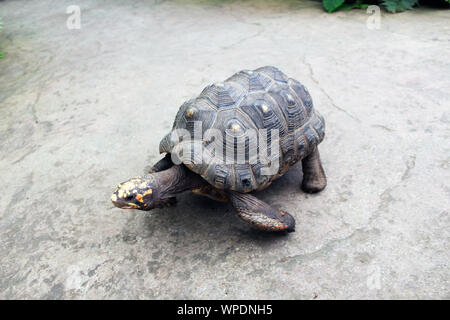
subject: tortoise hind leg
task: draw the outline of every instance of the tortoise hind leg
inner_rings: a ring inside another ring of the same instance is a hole
[[[170,168],[174,165],[171,159],[171,154],[169,153],[167,153],[164,158],[163,158],[156,163],[149,171],[149,173],[153,173],[162,171]]]
[[[228,192],[233,206],[236,210],[240,218],[249,223],[255,226],[260,230],[273,232],[280,231],[286,231],[291,232],[295,231],[295,220],[291,215],[283,211],[275,209],[269,205],[253,196],[253,195],[235,192]]]
[[[322,166],[318,149],[316,146],[315,150],[302,160],[303,178],[302,184],[301,186],[302,190],[308,193],[315,193],[321,191],[325,188],[327,184],[327,180]]]

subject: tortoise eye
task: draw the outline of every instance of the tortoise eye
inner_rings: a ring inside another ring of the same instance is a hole
[[[130,195],[126,197],[125,200],[129,201],[133,199],[133,197],[134,196]]]
[[[248,179],[243,179],[242,182],[243,186],[247,188],[250,187],[251,187],[251,181]]]

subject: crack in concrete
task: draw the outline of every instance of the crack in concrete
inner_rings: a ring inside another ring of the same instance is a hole
[[[396,131],[386,126],[378,124],[374,124],[376,125],[372,125],[372,127],[379,128],[383,129],[389,132],[393,132]]]
[[[298,260],[302,261],[311,260],[328,252],[330,252],[339,244],[345,242],[354,238],[358,236],[364,236],[369,237],[370,233],[379,234],[378,229],[373,227],[369,228],[368,226],[369,225],[354,229],[349,235],[339,238],[335,238],[330,240],[323,245],[319,248],[310,252],[303,253],[290,256],[283,258],[283,261],[279,260],[275,262],[272,265],[283,263],[292,260],[298,261]]]
[[[31,113],[35,124],[39,122],[38,116],[37,118],[36,105],[39,102],[41,94],[41,91],[39,90],[36,96],[35,100],[31,105]]]
[[[37,151],[41,146],[42,145],[34,145],[30,147],[29,148],[23,155],[22,155],[16,160],[12,162],[12,164],[16,164],[22,161],[27,157]]]
[[[27,195],[29,191],[32,187],[34,183],[34,173],[32,172],[25,177],[25,183],[18,187],[13,194],[2,215],[1,218],[4,221],[6,221],[6,225],[11,225],[15,224],[16,226],[20,226],[20,220],[25,218],[21,218],[15,217],[14,221],[6,220],[14,214],[12,209],[18,204],[22,203],[27,199]],[[10,238],[11,242],[13,240]]]
[[[256,22],[248,22],[243,19],[239,16],[238,16],[233,13],[233,9],[230,5],[229,9],[229,13],[237,22],[248,25],[256,26],[261,30],[259,30],[254,34],[250,36],[242,38],[243,39],[238,40],[230,45],[221,47],[222,49],[227,50],[239,44],[249,40],[253,38],[255,38],[262,34],[265,30],[264,26],[260,23]]]
[[[311,79],[316,85],[319,89],[328,99],[333,107],[342,112],[354,120],[358,122],[361,122],[361,120],[344,109],[340,107],[336,104],[331,96],[323,89],[319,83],[319,81],[315,78],[314,74],[313,69],[310,63],[306,61],[306,57],[303,57],[302,60],[303,64],[306,65],[309,71],[310,77]]]
[[[415,168],[416,162],[416,155],[412,155],[406,162],[406,169],[401,178],[401,180],[402,182],[409,178],[411,170]]]
[[[263,28],[251,36],[245,37],[227,46],[222,46],[221,48],[225,50],[227,50],[235,46],[240,44],[253,38],[255,38],[259,36],[264,32],[264,28]]]
[[[406,162],[406,168],[400,179],[400,181],[393,185],[385,189],[379,196],[380,200],[377,210],[373,213],[369,219],[368,225],[372,224],[374,220],[378,218],[382,212],[387,211],[391,203],[397,200],[392,196],[391,192],[403,184],[411,175],[411,170],[413,170],[415,166],[416,159],[416,155],[412,155]]]
[[[233,7],[231,6],[228,7],[230,15],[238,22],[249,25],[252,25],[261,26],[261,24],[257,22],[249,22],[244,20],[241,16],[234,14]]]
[[[356,229],[348,235],[342,238],[336,238],[327,242],[319,248],[310,252],[303,253],[283,258],[283,261],[276,261],[274,264],[284,263],[290,260],[310,260],[316,258],[324,253],[332,251],[337,245],[351,239],[360,234],[365,235],[371,232],[379,230],[371,226],[374,220],[379,216],[381,212],[387,210],[389,206],[396,199],[390,194],[394,189],[401,185],[404,181],[410,177],[411,170],[415,167],[416,155],[412,155],[406,163],[406,168],[399,182],[383,191],[380,196],[381,201],[375,213],[370,216],[367,224],[366,225]]]

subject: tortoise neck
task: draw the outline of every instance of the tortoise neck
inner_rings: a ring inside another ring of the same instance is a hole
[[[207,182],[197,174],[194,173],[183,165],[175,165],[168,169],[160,172],[154,173],[154,177],[158,184],[159,196],[160,199],[165,199],[173,197],[177,194],[185,191],[199,188],[207,184]]]

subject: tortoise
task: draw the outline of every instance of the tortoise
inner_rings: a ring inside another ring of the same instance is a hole
[[[313,103],[309,92],[300,82],[288,77],[276,67],[267,66],[252,70],[242,70],[224,81],[207,86],[198,97],[187,101],[181,106],[176,116],[171,132],[164,137],[160,143],[159,152],[166,155],[152,167],[147,175],[136,177],[118,185],[111,198],[115,206],[125,209],[148,210],[173,205],[177,194],[188,190],[222,202],[230,201],[240,218],[261,230],[274,232],[279,231],[291,232],[295,230],[295,220],[289,213],[275,208],[257,198],[252,191],[259,191],[269,186],[272,182],[280,177],[294,164],[301,160],[303,172],[301,187],[306,193],[315,193],[324,189],[327,183],[317,146],[325,138],[325,120],[313,107]],[[241,137],[246,137],[245,141],[240,143],[244,148],[246,156],[236,161],[237,140]],[[256,137],[245,134],[259,130],[260,134]],[[267,141],[278,141],[278,145],[267,145]],[[226,139],[217,139],[217,133],[225,135]],[[187,134],[181,139],[179,130]],[[216,136],[207,133],[215,129]],[[225,158],[221,157],[221,151],[225,151]],[[180,146],[184,146],[184,151],[180,152]],[[266,170],[273,164],[272,171]]]

